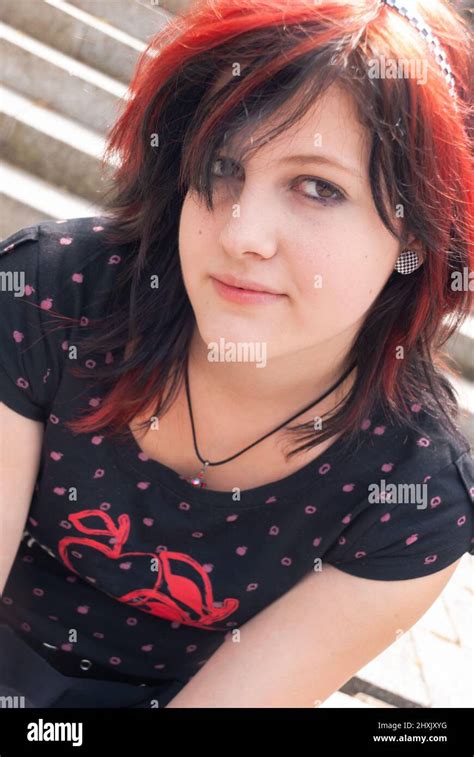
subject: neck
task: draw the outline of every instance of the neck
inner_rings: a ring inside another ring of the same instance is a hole
[[[271,414],[296,412],[321,396],[335,384],[349,368],[347,337],[333,338],[328,344],[320,344],[310,349],[267,359],[265,367],[257,367],[256,362],[219,361],[209,362],[207,345],[195,327],[190,347],[189,358],[189,369],[190,383],[198,374],[208,396],[212,396],[217,408],[222,402],[232,402],[246,414],[256,412],[261,416],[263,404]],[[346,378],[321,404],[321,408],[334,407],[347,393],[356,378],[356,368]],[[315,412],[319,413],[320,407],[315,404]]]

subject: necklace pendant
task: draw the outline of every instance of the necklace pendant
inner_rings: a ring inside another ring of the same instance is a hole
[[[210,462],[206,461],[203,466],[200,472],[196,476],[189,478],[185,479],[192,485],[197,488],[206,488],[206,484],[204,481],[204,477],[206,469]]]

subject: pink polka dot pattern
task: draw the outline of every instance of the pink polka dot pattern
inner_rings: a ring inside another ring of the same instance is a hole
[[[92,380],[95,371],[120,359],[114,348],[78,358],[89,378],[81,380],[68,373],[70,352],[105,313],[106,299],[98,295],[117,290],[117,278],[132,249],[111,247],[105,240],[106,218],[98,217],[49,221],[23,229],[0,244],[0,270],[25,270],[25,304],[10,292],[2,292],[0,398],[21,414],[45,424],[41,477],[36,482],[25,531],[0,604],[2,620],[41,646],[43,641],[58,647],[58,659],[77,660],[77,676],[91,675],[96,668],[114,675],[159,682],[184,681],[193,676],[227,637],[307,576],[330,564],[351,575],[382,580],[401,580],[437,572],[468,552],[474,555],[473,536],[474,465],[462,438],[448,439],[443,426],[431,418],[420,401],[409,402],[420,431],[395,428],[377,406],[363,418],[358,429],[361,444],[353,454],[339,454],[343,446],[336,444],[294,473],[253,489],[240,488],[239,500],[229,491],[195,490],[175,470],[149,457],[130,434],[124,445],[110,438],[102,428],[88,434],[72,435],[66,423],[80,413],[101,407],[104,388]],[[80,668],[80,660],[91,661],[90,671]],[[48,265],[37,267],[43,255]]]

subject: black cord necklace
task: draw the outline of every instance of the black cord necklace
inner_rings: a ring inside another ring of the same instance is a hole
[[[279,425],[274,429],[258,439],[254,442],[235,454],[221,461],[213,462],[204,459],[200,454],[197,445],[195,428],[189,388],[188,369],[189,354],[186,363],[185,374],[186,392],[192,429],[194,447],[196,455],[203,465],[199,473],[191,477],[181,477],[197,488],[205,488],[206,484],[204,478],[207,467],[222,465],[234,459],[276,432],[313,406],[324,399],[340,385],[355,367],[356,363],[351,366],[334,385],[329,388],[324,394],[288,419]]]

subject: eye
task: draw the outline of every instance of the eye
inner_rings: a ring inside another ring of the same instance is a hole
[[[313,202],[317,202],[323,205],[335,204],[344,201],[346,198],[343,192],[327,181],[314,177],[298,177],[292,185],[293,188],[306,184],[312,185],[316,192],[297,192]],[[212,162],[211,169],[211,176],[215,179],[242,179],[244,175],[242,168],[238,163],[231,158],[224,156],[215,156]]]
[[[315,193],[299,192],[309,199],[324,204],[340,202],[344,200],[345,198],[344,194],[330,183],[324,180],[313,177],[304,177],[297,180],[293,187],[305,184],[312,184],[315,188]]]

